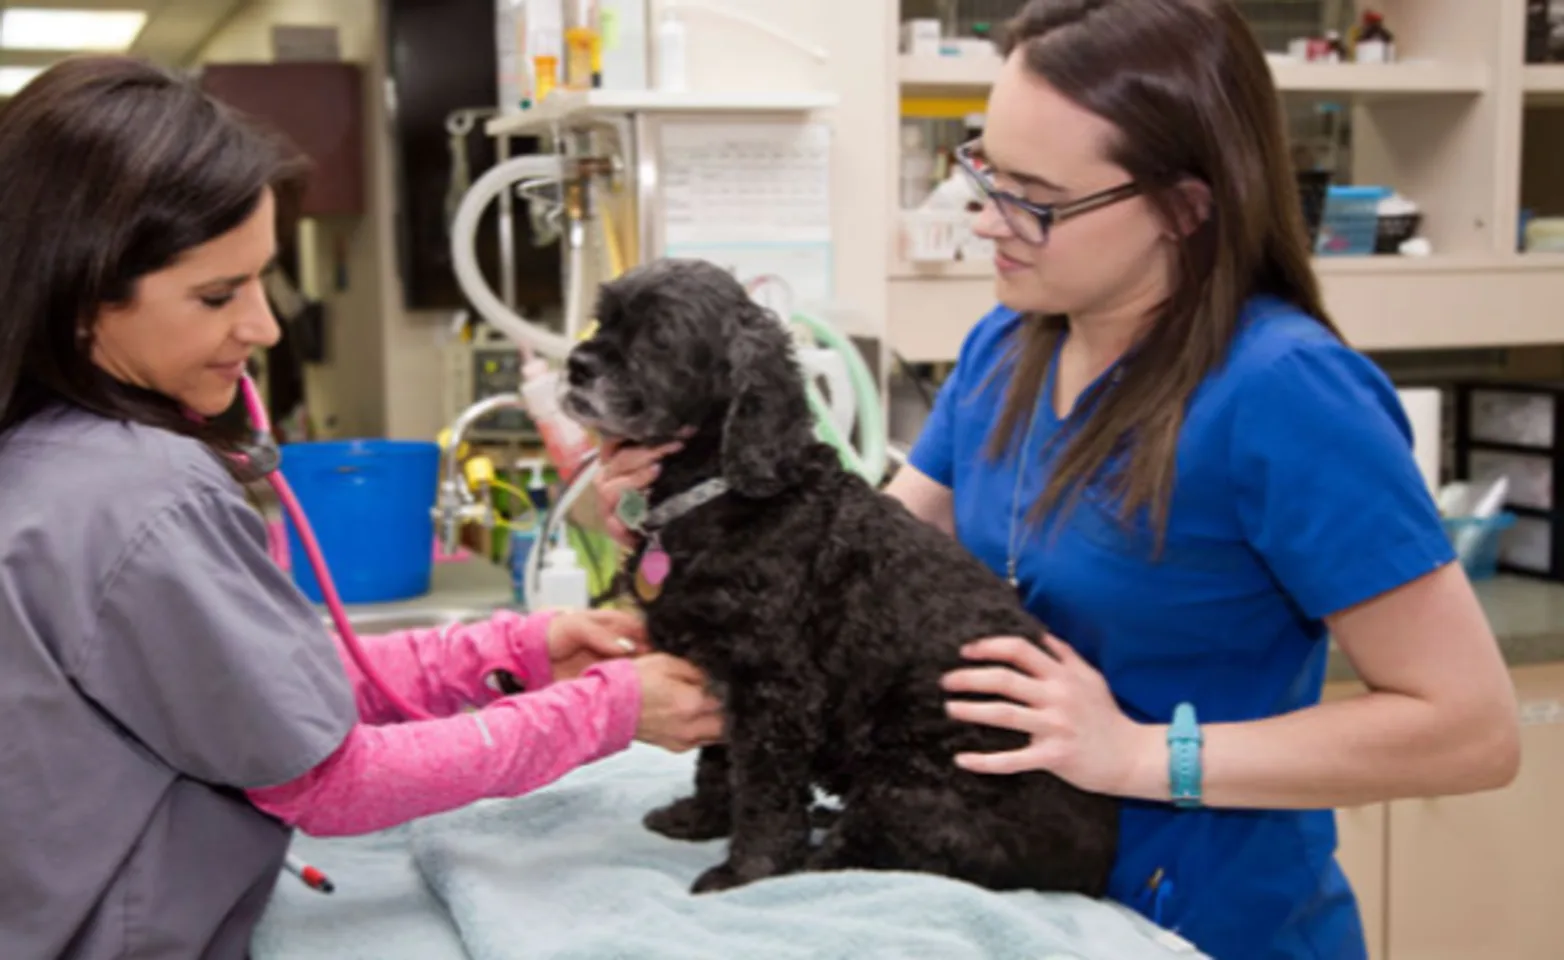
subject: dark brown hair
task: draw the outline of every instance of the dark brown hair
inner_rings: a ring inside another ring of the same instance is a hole
[[[1001,54],[1022,56],[1027,69],[1069,100],[1112,124],[1117,133],[1108,156],[1131,175],[1159,215],[1169,224],[1194,221],[1190,196],[1178,186],[1194,179],[1210,188],[1210,215],[1179,244],[1176,285],[1126,359],[1116,384],[1106,377],[1076,405],[1088,413],[1078,432],[1068,437],[1033,518],[1075,498],[1085,484],[1106,482],[1126,518],[1146,510],[1160,546],[1172,493],[1177,443],[1187,403],[1200,382],[1224,359],[1246,300],[1258,292],[1272,293],[1290,302],[1335,332],[1319,295],[1275,88],[1260,46],[1230,0],[1030,0],[1004,28],[999,39]],[[988,450],[996,458],[1007,452],[1029,422],[1064,323],[1064,317],[1028,317],[1018,333],[1010,388]],[[1124,469],[1109,469],[1122,454]]]
[[[140,278],[169,266],[184,252],[227,233],[253,215],[268,187],[294,183],[302,171],[297,154],[283,142],[246,123],[187,80],[130,57],[92,56],[62,60],[27,85],[0,113],[0,320],[0,440],[14,427],[52,404],[67,403],[115,419],[145,423],[199,438],[219,449],[231,449],[243,438],[230,427],[191,420],[172,398],[117,382],[91,362],[91,325],[103,306],[130,303]]]

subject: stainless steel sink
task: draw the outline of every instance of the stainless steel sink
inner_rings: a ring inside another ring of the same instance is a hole
[[[411,629],[422,629],[443,627],[455,623],[469,623],[486,619],[494,613],[492,609],[453,607],[435,608],[349,611],[348,618],[354,632],[365,634],[379,634]],[[328,614],[324,619],[328,627],[336,626]]]

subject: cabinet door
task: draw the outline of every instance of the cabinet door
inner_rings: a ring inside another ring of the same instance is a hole
[[[366,93],[361,68],[354,63],[300,62],[296,63],[213,63],[202,67],[202,86],[209,94],[284,136],[310,162],[301,216],[361,216],[365,210],[365,154],[363,112]]]
[[[1564,955],[1564,792],[1564,663],[1517,669],[1513,673],[1522,707],[1522,769],[1516,781],[1504,790],[1463,797],[1392,803],[1390,813],[1388,933],[1389,960],[1468,960],[1474,956],[1510,960],[1555,960]]]
[[[1359,905],[1371,960],[1386,960],[1385,942],[1387,829],[1388,812],[1385,804],[1372,804],[1365,806],[1336,810],[1338,841],[1337,858],[1352,887]],[[1326,685],[1322,699],[1329,700],[1358,695],[1365,689],[1360,683],[1345,681]]]
[[[1386,870],[1387,827],[1388,813],[1385,804],[1372,804],[1366,806],[1336,810],[1338,849],[1337,858],[1352,887],[1358,901],[1371,960],[1385,960]]]

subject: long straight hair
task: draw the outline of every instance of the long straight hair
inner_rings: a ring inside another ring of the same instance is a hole
[[[93,325],[104,306],[132,303],[139,279],[169,266],[183,253],[233,230],[255,213],[268,187],[295,188],[304,169],[298,155],[282,140],[245,121],[182,78],[130,57],[92,56],[63,60],[30,83],[0,113],[0,350],[0,442],[20,423],[55,404],[71,405],[112,419],[143,423],[201,439],[219,451],[235,450],[244,438],[233,418],[193,419],[170,397],[115,381],[91,360]]]
[[[1121,368],[1117,382],[1102,381],[1076,404],[1088,413],[1079,430],[1067,436],[1049,481],[1031,514],[1034,522],[1062,503],[1068,508],[1086,484],[1105,482],[1127,521],[1142,510],[1148,515],[1160,549],[1172,496],[1178,440],[1187,404],[1199,384],[1227,356],[1245,301],[1258,292],[1277,294],[1340,336],[1324,309],[1311,263],[1307,237],[1275,88],[1260,45],[1230,0],[1030,0],[1000,32],[1000,53],[1021,56],[1027,69],[1069,100],[1112,124],[1116,131],[1109,157],[1132,177],[1159,216],[1168,224],[1193,223],[1198,216],[1181,184],[1193,179],[1210,189],[1210,212],[1193,232],[1179,232],[1175,285]],[[988,447],[994,458],[1006,455],[1030,421],[1066,318],[1062,317],[1028,317],[1018,331],[1011,385]]]

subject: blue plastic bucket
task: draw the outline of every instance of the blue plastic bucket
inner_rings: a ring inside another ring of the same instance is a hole
[[[433,522],[431,514],[438,487],[441,449],[433,442],[382,440],[349,440],[284,445],[280,470],[294,492],[313,531],[342,601],[348,604],[396,601],[420,596],[429,592],[433,560]],[[292,576],[300,590],[315,603],[323,602],[323,593],[299,536],[289,519],[287,533]]]

